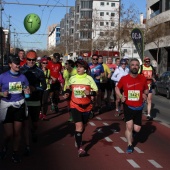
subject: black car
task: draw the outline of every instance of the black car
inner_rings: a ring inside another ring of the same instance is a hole
[[[155,95],[162,94],[162,95],[166,95],[167,99],[170,99],[170,71],[165,71],[167,72],[164,72],[156,82],[155,87]]]

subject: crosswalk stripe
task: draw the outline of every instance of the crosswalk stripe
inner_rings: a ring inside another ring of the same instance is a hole
[[[127,139],[124,137],[119,137],[125,142],[127,142]]]
[[[99,117],[96,117],[96,119],[101,120],[103,120]]]
[[[135,168],[140,168],[140,167],[135,161],[131,159],[127,159],[128,162]]]
[[[108,142],[113,142],[109,137],[105,137],[105,140]]]
[[[118,151],[116,152],[123,153],[125,152],[119,147],[113,147]]]
[[[96,126],[93,122],[89,122],[90,125],[92,126]]]
[[[109,124],[105,122],[102,123],[106,126],[109,126]]]
[[[153,160],[148,160],[151,164],[157,168],[164,168],[162,166],[155,161]]]
[[[139,153],[144,153],[142,150],[137,147],[134,147],[135,150]]]

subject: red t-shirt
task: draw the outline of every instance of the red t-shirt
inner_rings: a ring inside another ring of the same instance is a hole
[[[122,89],[124,93],[124,96],[126,96],[125,104],[129,105],[127,106],[136,107],[140,107],[143,103],[143,99],[142,94],[145,92],[143,91],[148,89],[147,81],[146,78],[142,75],[137,75],[137,77],[135,78],[131,77],[129,73],[128,75],[122,77],[118,83],[117,87],[120,89]]]
[[[20,66],[22,66],[26,63],[26,59],[22,60],[20,60]]]
[[[60,62],[54,63],[51,61],[49,61],[47,67],[47,69],[51,70],[50,71],[50,75],[55,78],[58,79],[59,77],[60,71],[61,73],[62,66]]]

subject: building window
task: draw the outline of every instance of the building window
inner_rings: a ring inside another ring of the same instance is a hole
[[[115,26],[115,23],[113,22],[111,22],[111,26]]]
[[[100,32],[100,36],[104,36],[104,32]]]
[[[104,22],[100,22],[100,26],[104,26]]]
[[[81,9],[85,9],[83,8],[90,9],[88,8],[92,9],[92,1],[82,1],[81,4]]]
[[[106,22],[107,27],[109,24],[109,22]]]
[[[115,13],[111,13],[111,16],[114,17],[115,15]]]
[[[109,5],[109,2],[107,2],[107,5]]]
[[[127,53],[127,49],[124,49],[124,53]]]
[[[81,18],[84,19],[82,18],[87,19],[91,19],[92,17],[92,11],[81,11]]]
[[[111,7],[115,7],[115,3],[111,3]]]
[[[109,15],[109,12],[106,12],[106,15]]]
[[[137,53],[137,50],[132,51],[135,53]]]
[[[100,16],[104,16],[104,12],[100,12]]]
[[[104,6],[104,2],[100,2],[100,6]]]

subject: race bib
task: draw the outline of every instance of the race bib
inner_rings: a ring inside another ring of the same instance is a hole
[[[138,90],[128,90],[128,100],[131,101],[139,101],[140,97],[140,91]]]
[[[86,87],[80,88],[82,87],[74,87],[73,91],[74,93],[75,98],[82,98],[86,97],[85,92],[84,94],[85,88]]]
[[[18,94],[22,93],[22,83],[20,82],[9,82],[9,93],[12,94]]]

